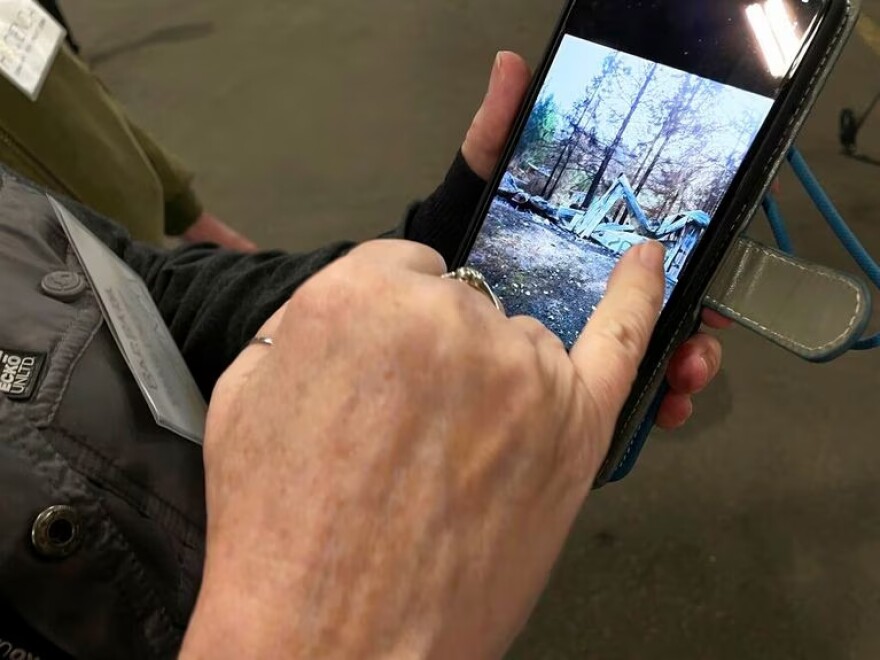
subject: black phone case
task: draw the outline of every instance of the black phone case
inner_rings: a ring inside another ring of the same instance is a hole
[[[676,329],[670,340],[662,347],[652,348],[643,366],[635,387],[622,412],[607,458],[598,475],[594,486],[598,488],[613,480],[619,466],[626,460],[639,431],[664,385],[666,369],[673,352],[699,328],[703,299],[716,273],[738,238],[747,228],[802,127],[854,26],[858,5],[850,0],[832,0],[828,9],[828,17],[805,55],[799,71],[788,90],[782,106],[774,118],[773,125],[757,151],[750,171],[734,193],[726,217],[721,217],[721,222],[729,225],[730,231],[717,233],[710,258],[688,283],[690,289]],[[760,169],[755,169],[758,163],[765,163]]]
[[[680,299],[675,309],[666,309],[664,325],[655,335],[630,396],[622,411],[609,453],[596,479],[595,487],[601,487],[613,479],[619,467],[628,457],[638,433],[652,409],[665,381],[665,373],[672,353],[699,328],[703,299],[716,273],[738,238],[747,227],[785,158],[853,28],[858,11],[858,0],[830,0],[826,17],[805,54],[798,73],[786,88],[782,105],[776,110],[769,128],[754,154],[751,165],[735,189],[730,194],[723,214],[715,220],[728,231],[718,231],[709,239],[700,264],[687,282],[680,282]],[[512,136],[519,136],[540,90],[570,13],[579,0],[568,0],[513,129]],[[455,268],[463,265],[497,187],[516,146],[516,139],[510,139],[456,260]]]

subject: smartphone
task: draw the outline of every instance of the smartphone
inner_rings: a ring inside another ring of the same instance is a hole
[[[666,304],[597,486],[612,478],[660,388],[670,353],[698,327],[702,298],[736,237],[744,230],[805,117],[852,24],[856,8],[850,0],[574,0],[567,3],[549,49],[536,75],[503,157],[462,246],[455,267],[468,265],[482,272],[511,315],[535,316],[571,348],[603,297],[611,272],[626,250],[650,239],[666,246]]]

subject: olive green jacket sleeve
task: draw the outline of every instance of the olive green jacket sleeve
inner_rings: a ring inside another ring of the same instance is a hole
[[[146,131],[129,120],[129,126],[139,145],[150,161],[162,187],[163,193],[165,221],[164,226],[166,235],[175,236],[182,234],[196,221],[203,212],[203,208],[191,185],[193,176],[175,156],[162,148]]]
[[[54,62],[37,101],[33,103],[7,80],[0,75],[0,161],[48,188],[77,200],[118,221],[138,240],[159,245],[164,235],[182,234],[203,211],[191,187],[192,175],[172,156],[164,151],[148,134],[130,121],[124,110],[86,66],[67,47],[63,47]]]

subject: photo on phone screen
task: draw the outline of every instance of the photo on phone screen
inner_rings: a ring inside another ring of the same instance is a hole
[[[570,348],[602,299],[612,270],[627,249],[649,240],[659,240],[666,248],[667,301],[694,250],[705,233],[774,104],[774,99],[622,52],[567,34],[561,43],[466,264],[481,271],[511,314],[537,317]]]

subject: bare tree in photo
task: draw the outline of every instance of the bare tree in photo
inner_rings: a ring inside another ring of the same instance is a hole
[[[662,199],[663,203],[651,206],[653,213],[660,219],[676,213],[695,210],[712,211],[701,204],[702,191],[708,188],[726,188],[728,182],[718,174],[726,168],[727,156],[711,146],[715,136],[729,133],[729,121],[719,116],[718,108],[722,103],[723,86],[709,81],[691,77],[681,84],[668,106],[668,111],[652,150],[648,152],[636,177],[635,192],[642,199]],[[675,188],[665,185],[671,180],[675,182]],[[701,193],[694,199],[690,199],[696,190]],[[662,168],[672,168],[671,174],[664,172]],[[748,144],[741,149],[744,154]]]
[[[514,157],[516,161],[522,162],[534,158],[541,159],[552,156],[555,152],[556,142],[554,138],[559,120],[558,110],[554,96],[550,94],[541,98],[536,104],[526,124]]]
[[[619,128],[616,136],[610,146],[606,149],[604,158],[595,175],[586,196],[585,206],[589,207],[593,202],[610,163],[620,145],[633,117],[638,109],[645,94],[658,69],[659,65],[655,63],[650,66],[644,81],[641,85],[628,113]]]
[[[564,62],[548,75],[548,80],[525,128],[510,170],[527,196],[542,200],[514,202],[514,207],[532,209],[536,214],[568,227],[570,219],[580,213],[578,224],[569,226],[580,238],[589,238],[598,226],[617,225],[626,233],[630,215],[637,217],[632,230],[649,233],[677,216],[696,214],[713,215],[739,167],[761,124],[763,99],[737,89],[604,47],[570,41],[560,49]],[[593,73],[591,83],[583,89],[577,76],[585,67]]]
[[[566,117],[569,127],[569,133],[562,146],[541,195],[546,199],[552,198],[556,191],[577,152],[584,149],[584,139],[588,135],[594,138],[593,128],[597,112],[601,102],[601,94],[608,80],[612,80],[621,63],[621,55],[618,51],[607,56],[603,63],[601,73],[597,75],[587,89],[584,99],[577,103]],[[589,126],[590,130],[585,129]]]
[[[575,152],[582,147],[581,143],[584,132],[583,124],[588,112],[593,109],[592,117],[595,111],[593,104],[594,99],[597,95],[597,91],[576,105],[572,112],[565,117],[570,126],[571,133],[560,150],[551,170],[544,187],[540,193],[545,199],[549,199],[553,196],[567,169]]]
[[[469,262],[489,279],[512,313],[537,317],[570,346],[604,295],[609,276],[622,253],[647,240],[658,240],[666,246],[667,295],[685,271],[726,194],[774,100],[568,35],[564,38],[477,240]]]
[[[645,162],[636,175],[635,184],[635,191],[638,196],[646,185],[670,141],[681,131],[690,116],[694,101],[701,89],[705,88],[707,82],[702,79],[687,76],[676,94],[668,104],[668,113],[655,139],[645,154]]]

